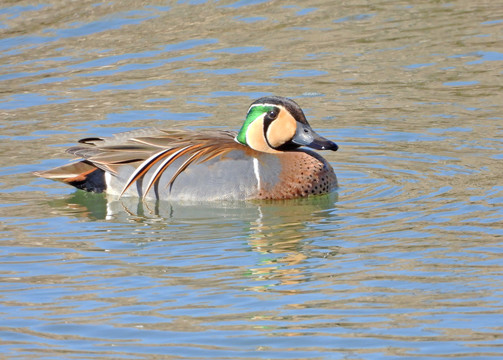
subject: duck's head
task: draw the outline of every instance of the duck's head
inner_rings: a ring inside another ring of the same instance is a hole
[[[248,146],[258,151],[267,152],[287,151],[296,149],[301,146],[305,146],[319,150],[331,150],[335,151],[339,148],[335,143],[317,134],[308,123],[304,114],[299,105],[292,100],[287,98],[275,96],[261,98],[252,103],[249,109],[244,123],[236,138],[238,142]]]

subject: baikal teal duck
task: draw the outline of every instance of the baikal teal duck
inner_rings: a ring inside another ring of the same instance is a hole
[[[238,133],[224,130],[204,130],[200,131],[180,130],[143,129],[122,133],[106,138],[87,138],[79,141],[80,145],[69,148],[67,152],[81,158],[76,162],[34,174],[39,176],[63,182],[83,190],[121,196],[132,196],[150,199],[204,201],[225,200],[288,199],[329,193],[337,187],[337,178],[331,165],[317,153],[300,147],[304,146],[318,150],[337,150],[338,146],[333,142],[319,135],[310,127],[302,110],[293,100],[284,97],[272,96],[261,98],[251,103],[244,124]]]

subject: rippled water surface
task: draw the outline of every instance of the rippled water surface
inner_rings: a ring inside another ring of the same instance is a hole
[[[500,1],[361,2],[357,1],[129,1],[104,2],[48,0],[44,2],[4,1],[0,4],[0,220],[1,225],[0,352],[8,358],[311,359],[498,359],[503,357],[503,47],[503,13]],[[292,97],[302,106],[315,130],[340,144],[339,152],[324,154],[336,170],[341,188],[328,196],[281,202],[248,202],[198,204],[144,203],[129,199],[117,201],[32,176],[31,172],[65,164],[70,157],[63,152],[79,138],[113,133],[148,126],[175,128],[219,127],[238,130],[251,101],[268,94]]]

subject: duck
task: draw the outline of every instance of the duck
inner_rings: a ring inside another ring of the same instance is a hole
[[[338,187],[337,177],[329,162],[313,150],[328,150],[335,151],[339,148],[336,143],[316,133],[310,126],[302,109],[294,100],[279,96],[266,96],[256,100],[250,105],[244,123],[238,132],[220,129],[191,130],[148,128],[119,133],[109,137],[90,137],[79,140],[77,145],[65,150],[80,159],[60,167],[33,173],[38,176],[62,182],[88,192],[104,193],[116,197],[129,196],[153,200],[217,201],[222,200],[275,200],[299,198],[330,193]]]

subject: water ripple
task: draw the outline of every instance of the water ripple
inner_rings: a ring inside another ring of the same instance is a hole
[[[433,2],[416,4],[308,2],[296,6],[258,0],[213,2],[202,0],[180,1],[158,6],[139,1],[103,3],[49,1],[45,4],[4,6],[0,11],[0,79],[3,96],[0,102],[0,193],[2,305],[1,350],[5,357],[96,358],[136,358],[140,357],[261,359],[328,358],[332,359],[423,358],[500,359],[502,354],[501,221],[503,217],[501,95],[501,13],[497,3],[457,1],[446,4]],[[107,135],[145,126],[238,129],[252,100],[271,93],[292,97],[301,105],[315,130],[340,144],[340,151],[322,154],[335,168],[341,188],[331,195],[292,201],[202,204],[152,203],[77,192],[62,184],[36,178],[30,172],[60,165],[68,160],[63,150],[85,136]]]

